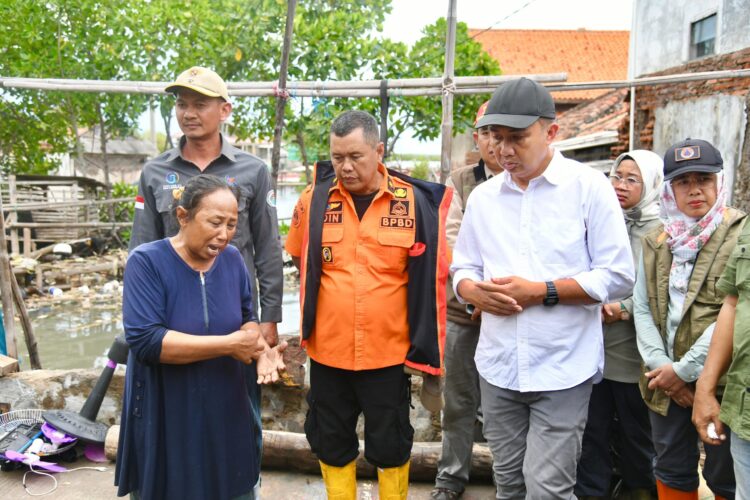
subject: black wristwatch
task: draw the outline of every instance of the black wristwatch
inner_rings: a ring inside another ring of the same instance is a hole
[[[559,298],[557,290],[553,282],[550,281],[545,282],[547,288],[547,292],[545,297],[543,300],[543,306],[551,306],[555,305],[559,303]]]

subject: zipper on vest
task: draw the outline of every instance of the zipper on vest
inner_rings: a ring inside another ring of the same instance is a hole
[[[209,329],[209,317],[208,312],[206,291],[205,284],[205,280],[204,273],[200,272],[201,291],[202,297],[203,311],[204,321],[206,333],[208,333]]]

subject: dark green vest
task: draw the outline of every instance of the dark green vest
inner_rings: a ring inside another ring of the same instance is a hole
[[[721,308],[724,294],[715,287],[722,274],[727,261],[736,244],[745,214],[728,206],[723,220],[712,235],[705,247],[698,254],[690,279],[680,322],[675,335],[673,347],[674,361],[679,361],[703,333],[708,326],[715,321]],[[669,301],[669,277],[672,261],[672,254],[666,242],[668,237],[661,226],[643,237],[643,249],[642,253],[650,312],[666,346],[667,342],[667,321]],[[648,379],[642,374],[640,381],[640,389],[645,402],[655,412],[666,415],[670,399],[662,390],[648,390]]]

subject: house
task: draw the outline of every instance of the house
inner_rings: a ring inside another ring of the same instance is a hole
[[[581,104],[559,115],[557,121],[560,128],[553,145],[567,157],[587,164],[605,172],[609,172],[612,160],[627,149],[629,129],[629,89],[615,89],[592,101]]]
[[[750,7],[747,1],[717,0],[672,0],[657,2],[645,0],[635,0],[631,39],[630,73],[634,77],[657,76],[710,71],[750,69]],[[662,155],[673,142],[689,137],[708,140],[721,151],[730,185],[734,185],[735,202],[748,199],[750,183],[750,129],[748,122],[748,107],[750,103],[750,77],[717,79],[651,86],[637,88],[635,94],[634,147],[650,149]]]
[[[109,179],[111,183],[120,182],[131,184],[138,181],[142,167],[150,159],[160,154],[158,149],[150,142],[132,137],[108,139],[106,143],[107,155],[107,162],[109,170]],[[58,170],[57,175],[86,177],[101,182],[105,182],[104,161],[100,139],[99,129],[97,127],[82,134],[80,140],[83,150],[82,162],[74,151],[61,156],[61,166]]]
[[[551,73],[567,73],[567,82],[581,82],[623,80],[628,76],[629,31],[555,30],[486,30],[472,29],[468,32],[491,56],[497,60],[504,75],[517,75]],[[611,100],[610,91],[604,89],[553,92],[559,119],[571,109],[585,106],[605,94]],[[567,155],[577,158],[581,156],[599,161],[604,140],[610,145],[617,136],[620,124],[612,125],[613,129],[602,129],[606,124],[593,117],[595,124],[587,133],[607,132],[606,139],[595,137],[596,147],[586,143],[567,143],[565,151],[600,147],[598,153],[592,156],[591,151]],[[452,163],[459,166],[476,162],[478,158],[470,132],[454,138]],[[618,93],[613,104],[595,106],[596,110],[584,109],[584,113],[594,112],[597,117],[602,113],[615,108],[627,116],[627,104]],[[564,139],[569,139],[573,135],[566,135],[567,124],[561,127]],[[570,129],[586,134],[575,126]],[[608,152],[603,158],[610,157]]]

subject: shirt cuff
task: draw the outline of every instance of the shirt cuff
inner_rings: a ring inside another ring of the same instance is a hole
[[[473,271],[466,269],[459,269],[454,273],[453,278],[453,287],[455,295],[460,304],[466,304],[467,302],[462,298],[458,292],[458,286],[460,282],[464,279],[469,279],[473,281],[482,281],[482,276]]]
[[[600,303],[605,304],[608,302],[608,293],[606,288],[590,271],[571,276],[592,299]]]
[[[690,383],[696,381],[702,372],[703,367],[683,358],[683,359],[678,362],[673,363],[673,368],[677,376],[686,383]]]
[[[260,323],[280,323],[282,320],[282,306],[263,306],[261,308]]]
[[[735,297],[739,295],[738,290],[735,285],[722,277],[716,284],[716,288],[717,288],[725,294],[728,295],[735,296]]]
[[[674,364],[673,360],[664,354],[663,356],[659,356],[648,359],[648,360],[644,359],[644,364],[647,370],[645,371],[650,371],[667,364]]]

